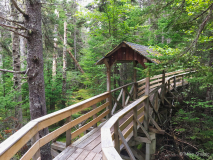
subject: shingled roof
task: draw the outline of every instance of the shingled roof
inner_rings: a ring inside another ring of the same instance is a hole
[[[104,60],[105,58],[109,58],[112,54],[117,53],[115,52],[123,46],[126,45],[134,51],[140,55],[144,57],[143,58],[147,60],[147,62],[158,64],[160,62],[155,59],[151,59],[151,58],[147,56],[150,55],[160,55],[160,53],[146,46],[145,46],[138,44],[127,42],[123,41],[125,42],[123,42],[116,47],[111,51],[108,53],[101,59],[95,64],[99,65],[104,64]],[[136,59],[134,58],[134,60],[138,60]],[[133,54],[135,53],[130,53]]]

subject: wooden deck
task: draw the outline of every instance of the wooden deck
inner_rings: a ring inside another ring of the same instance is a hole
[[[101,138],[101,128],[105,123],[106,122],[102,122],[97,128],[95,128],[85,135],[73,143],[64,150],[56,157],[55,156],[54,160],[101,160],[102,158]],[[132,111],[127,114],[121,119],[120,118],[119,123],[120,127],[132,114],[133,116],[133,112]],[[131,123],[121,132],[125,133],[133,124]],[[142,108],[143,104],[142,104],[138,106],[138,109]],[[142,116],[143,116],[143,111],[139,116],[138,114],[138,118]],[[113,135],[114,129],[114,128],[111,128],[111,132]],[[126,139],[128,140],[131,138],[132,134]],[[121,147],[122,148],[123,148],[122,144]]]

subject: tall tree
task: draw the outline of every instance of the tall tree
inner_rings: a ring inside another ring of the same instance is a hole
[[[62,77],[63,75],[62,79],[63,77],[62,93],[62,100],[63,98],[62,103],[63,107],[65,107],[65,104],[66,100],[65,102],[66,96],[66,77],[67,61],[67,23],[68,22],[64,21],[64,42],[63,46],[64,44],[63,49],[63,70]]]

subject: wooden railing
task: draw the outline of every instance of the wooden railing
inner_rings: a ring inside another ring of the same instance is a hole
[[[78,136],[89,128],[95,125],[110,113],[109,108],[108,110],[109,103],[108,101],[98,107],[83,115],[77,118],[78,119],[71,120],[71,116],[76,113],[81,111],[102,101],[110,97],[110,93],[107,92],[83,101],[79,103],[75,104],[71,106],[55,112],[39,118],[31,121],[3,142],[0,145],[0,160],[7,160],[13,157],[29,140],[34,141],[34,143],[28,151],[23,155],[21,159],[30,160],[33,156],[33,159],[39,159],[40,155],[39,149],[46,144],[60,135],[66,132],[66,146],[71,145],[71,140]],[[38,132],[43,129],[64,119],[66,118],[66,124],[54,131],[41,138],[39,138]],[[79,128],[71,133],[71,128],[77,125],[83,121],[93,116],[103,110],[102,114],[95,116],[93,120]]]
[[[138,88],[138,99],[117,113],[112,116],[104,125],[101,129],[101,140],[103,156],[103,160],[122,160],[120,153],[120,149],[122,144],[128,153],[131,159],[136,160],[127,142],[132,136],[136,142],[140,142],[151,143],[152,139],[148,132],[154,129],[149,127],[149,123],[152,123],[159,132],[161,132],[161,129],[155,121],[153,117],[157,117],[160,123],[162,123],[158,112],[160,106],[160,102],[164,103],[164,99],[172,108],[172,104],[164,97],[165,93],[171,89],[176,90],[176,87],[182,85],[184,86],[184,76],[190,72],[185,73],[184,71],[174,71],[176,72],[165,73],[155,76],[151,78],[148,77],[137,82]],[[134,113],[129,118],[119,126],[119,120],[130,112]],[[140,127],[146,136],[147,137],[139,137],[137,134],[138,127],[139,129]],[[146,159],[150,159],[150,153],[146,154]],[[140,108],[137,107],[143,102],[144,106]],[[112,128],[114,128],[114,132],[110,132]],[[127,127],[128,125],[128,130],[124,131]],[[141,115],[142,111],[144,113]]]
[[[119,113],[115,114],[107,123],[102,130],[103,135],[102,138],[102,142],[103,152],[105,156],[109,156],[108,150],[111,149],[113,154],[116,154],[118,157],[118,152],[112,149],[114,147],[113,141],[118,142],[118,133],[122,139],[119,131],[123,131],[129,123],[133,121],[133,126],[124,133],[123,137],[127,138],[135,128],[137,123],[139,124],[147,118],[146,114],[145,116],[138,117],[142,112],[147,110],[146,106],[139,109],[137,109],[137,105],[143,102],[149,103],[147,99],[148,99],[148,91],[146,96],[141,97],[145,93],[145,86],[144,86],[146,79],[144,79],[137,82],[128,84],[113,90],[110,92],[106,92],[63,109],[39,118],[31,121],[3,142],[0,145],[0,160],[6,160],[12,158],[30,139],[33,143],[31,147],[20,159],[28,160],[32,158],[37,160],[40,156],[40,148],[60,135],[66,132],[66,146],[71,145],[71,140],[75,138],[82,133],[88,129],[93,126],[97,126],[97,122],[101,121],[104,117],[113,115],[116,111],[116,107],[120,105],[122,109]],[[54,131],[39,139],[39,131],[60,121],[66,118],[66,124]],[[162,82],[162,75],[158,75],[150,79],[150,88],[163,87]],[[121,125],[118,131],[118,124],[117,120],[121,118],[131,110],[133,110],[135,116],[131,116]],[[92,109],[91,111],[77,118],[78,119],[71,120],[71,116],[76,113],[82,111],[90,106]],[[91,117],[93,117],[93,120],[82,126],[73,132],[71,134],[71,129]],[[173,76],[184,71],[178,71],[165,74],[164,79],[168,76]],[[110,105],[111,99],[114,99],[114,104],[111,112],[109,107]],[[117,99],[115,99],[113,93],[120,90],[121,90]],[[131,99],[134,100],[138,97],[137,96],[142,98],[140,98],[128,106],[127,105]],[[169,79],[171,83],[178,80],[179,76],[177,76],[176,79],[174,77]],[[109,128],[113,127],[115,125],[115,131],[112,136]],[[118,150],[120,143],[115,143],[115,148]],[[97,113],[101,111],[103,111],[98,117]],[[170,86],[166,88],[173,87],[177,87],[174,85]],[[122,103],[119,102],[122,95]],[[137,86],[139,86],[138,89],[138,95],[137,92]],[[101,104],[99,107],[95,104]],[[103,105],[99,102],[105,103]],[[156,94],[157,89],[155,89]],[[105,131],[106,129],[106,133],[103,133]],[[134,118],[137,117],[139,119]]]

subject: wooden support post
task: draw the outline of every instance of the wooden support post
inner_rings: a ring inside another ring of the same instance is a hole
[[[133,61],[134,73],[133,77],[134,75],[133,79],[134,83],[134,89],[133,96],[134,100],[137,99],[137,78],[136,80],[137,76],[137,70],[135,68],[137,64],[136,61]]]
[[[168,92],[170,92],[170,78],[168,81]]]
[[[149,96],[148,97],[145,101],[144,116],[144,127],[146,131],[148,131],[149,123]],[[150,90],[150,77],[146,77],[145,91],[145,95],[149,95]],[[150,160],[150,144],[148,143],[146,143],[146,154],[145,158],[146,160]]]
[[[115,148],[120,155],[120,143],[118,129],[119,131],[119,122],[117,121],[114,125],[114,135],[115,141],[114,139]]]
[[[182,84],[183,92],[185,90],[184,81],[184,75],[182,75]]]
[[[125,101],[126,93],[126,89],[124,87],[122,95],[122,105],[124,109],[125,106]]]
[[[108,108],[110,111],[108,116],[106,117],[109,118],[111,117],[112,103],[112,99],[111,95],[112,97],[111,92],[111,66],[109,66],[109,64],[106,58],[104,61],[104,62],[107,68],[107,92],[111,93],[110,94],[109,99],[108,97],[106,101],[110,102],[109,103],[109,107]]]
[[[151,158],[149,159],[154,160],[155,159],[155,155],[154,155],[156,151],[156,134],[151,132],[149,132],[149,134],[152,140],[150,146],[150,152]]]
[[[92,106],[93,110],[97,108],[97,104],[96,104]],[[93,121],[97,116],[97,114],[96,114],[94,115],[93,116]],[[93,125],[94,128],[98,127],[97,126],[97,123]]]
[[[133,135],[136,139],[137,135],[137,107],[136,105],[133,109]]]
[[[145,104],[144,113],[145,111],[144,116],[144,127],[147,131],[148,130],[149,120],[149,97],[145,100]],[[145,95],[149,96],[147,95],[149,95],[150,87],[150,77],[146,77]]]
[[[176,76],[174,76],[174,83],[173,81],[174,85],[174,89],[176,90]]]
[[[32,137],[31,142],[31,146],[37,141],[39,140],[39,133],[37,133]],[[40,156],[41,157],[40,153],[40,149],[38,149],[38,150],[34,155],[32,158],[33,160],[37,160]]]
[[[70,129],[66,131],[66,146],[67,148],[70,144],[71,146],[71,127]],[[66,118],[66,123],[69,123],[71,120],[71,116],[70,116]]]
[[[162,88],[162,103],[164,104],[165,88],[166,90],[165,81],[165,70],[163,70],[162,77],[162,83],[163,87]]]

